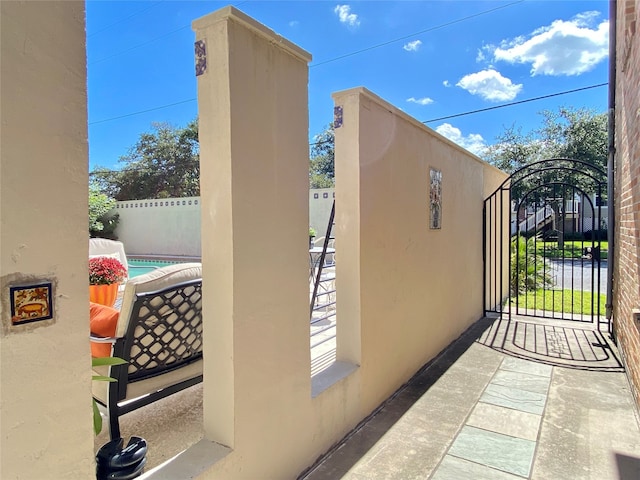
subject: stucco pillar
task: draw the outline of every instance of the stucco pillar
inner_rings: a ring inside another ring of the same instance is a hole
[[[94,474],[88,308],[88,183],[86,62],[85,39],[85,1],[62,2],[0,2],[1,61],[0,248],[0,461],[0,478],[53,479],[91,478]],[[11,315],[11,289],[50,284],[51,301],[46,308],[46,289],[31,290],[35,295],[14,296],[14,305],[36,307],[33,316]]]
[[[335,237],[339,239],[340,260],[336,267],[336,284],[339,289],[339,308],[340,320],[337,325],[336,359],[356,365],[361,364],[361,319],[362,315],[361,266],[362,251],[361,236],[361,167],[360,97],[356,94],[346,95],[334,92],[333,97],[336,105],[334,112],[336,188],[335,193],[336,202]]]
[[[308,251],[308,117],[307,94],[309,54],[232,7],[228,7],[193,22],[196,35],[196,73],[198,81],[203,282],[204,346],[204,419],[207,438],[232,447],[243,458],[243,473],[247,478],[259,471],[266,479],[273,465],[285,466],[286,449],[275,440],[276,435],[292,439],[302,427],[298,410],[309,403],[310,389]]]

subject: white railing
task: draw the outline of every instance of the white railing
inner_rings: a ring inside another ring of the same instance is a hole
[[[580,202],[573,200],[567,200],[565,203],[565,208],[563,213],[566,214],[572,214],[579,213],[579,204]]]
[[[546,222],[549,218],[553,217],[554,213],[553,209],[548,205],[544,207],[539,209],[534,213],[531,214],[524,220],[519,224],[519,232],[526,232],[535,228],[542,223]]]

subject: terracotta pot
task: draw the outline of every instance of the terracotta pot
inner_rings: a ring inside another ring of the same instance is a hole
[[[118,293],[119,283],[113,283],[115,284],[101,285],[89,285],[89,293],[91,302],[97,303],[111,307],[113,307],[115,303]]]

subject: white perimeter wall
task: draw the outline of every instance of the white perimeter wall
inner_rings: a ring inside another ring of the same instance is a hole
[[[322,189],[311,189],[309,193],[309,225],[314,228],[316,232],[316,239],[318,240],[325,235],[328,225],[330,214],[335,196],[335,188],[324,188]],[[335,237],[335,226],[332,232],[332,236]]]
[[[118,239],[124,243],[127,255],[136,255],[186,256],[201,257],[201,242],[200,197],[184,197],[163,199],[122,201],[117,203],[115,213],[119,214],[120,219],[116,232]],[[310,189],[309,194],[309,225],[315,229],[317,239],[325,235],[334,198],[334,188]],[[259,237],[261,232],[255,232]]]
[[[116,206],[116,212],[121,217],[116,232],[118,239],[124,243],[126,254],[132,255],[201,256],[200,215],[200,197],[186,197],[151,200],[135,200],[118,202]]]

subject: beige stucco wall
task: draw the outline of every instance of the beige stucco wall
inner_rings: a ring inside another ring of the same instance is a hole
[[[340,239],[340,260],[337,266],[337,284],[339,291],[338,358],[354,361],[361,364],[363,409],[374,408],[420,367],[432,358],[483,314],[482,268],[482,206],[485,195],[497,186],[506,176],[365,89],[360,88],[334,94],[335,105],[343,109],[343,125],[336,128],[336,234]],[[442,171],[442,229],[429,228],[429,199],[430,167]],[[340,342],[343,328],[346,342]]]
[[[201,157],[202,239],[203,249],[205,340],[204,418],[206,439],[168,468],[192,468],[210,441],[230,446],[226,457],[209,466],[200,461],[200,478],[294,478],[357,424],[415,372],[482,315],[482,203],[485,193],[492,191],[505,176],[363,89],[337,94],[335,101],[344,107],[345,125],[336,130],[337,226],[340,242],[339,281],[338,363],[318,377],[310,378],[308,307],[308,258],[306,247],[308,176],[307,165],[298,161],[308,153],[307,92],[309,54],[231,7],[193,22],[197,40],[205,41],[207,66],[198,81]],[[428,165],[441,169],[444,177],[444,225],[441,231],[428,231]],[[322,383],[331,385],[323,390],[317,387]]]
[[[94,475],[88,325],[87,258],[88,250],[88,192],[85,39],[85,2],[4,2],[0,3],[1,60],[0,253],[0,283],[2,330],[0,337],[0,479],[87,479]],[[11,327],[8,300],[9,286],[45,280],[54,282],[54,320]]]
[[[207,42],[209,67],[199,79],[202,203],[201,215],[204,281],[205,347],[204,420],[207,438],[177,461],[179,475],[232,479],[292,478],[308,466],[424,364],[482,314],[481,201],[502,179],[502,175],[369,92],[359,89],[336,94],[335,100],[344,108],[344,125],[336,130],[337,206],[341,254],[338,270],[340,313],[337,354],[343,374],[331,368],[322,380],[335,383],[313,397],[312,390],[319,380],[310,378],[308,307],[308,168],[301,158],[308,156],[307,53],[231,8],[194,22],[197,38]],[[93,472],[87,309],[87,205],[87,172],[84,7],[83,2],[0,2],[2,29],[2,145],[0,179],[0,269],[3,322],[7,323],[7,287],[18,278],[50,279],[55,282],[55,321],[39,326],[5,329],[0,338],[0,478],[92,478]],[[434,232],[428,229],[428,166],[443,172],[443,229]],[[227,454],[211,466],[213,441],[230,446]]]

